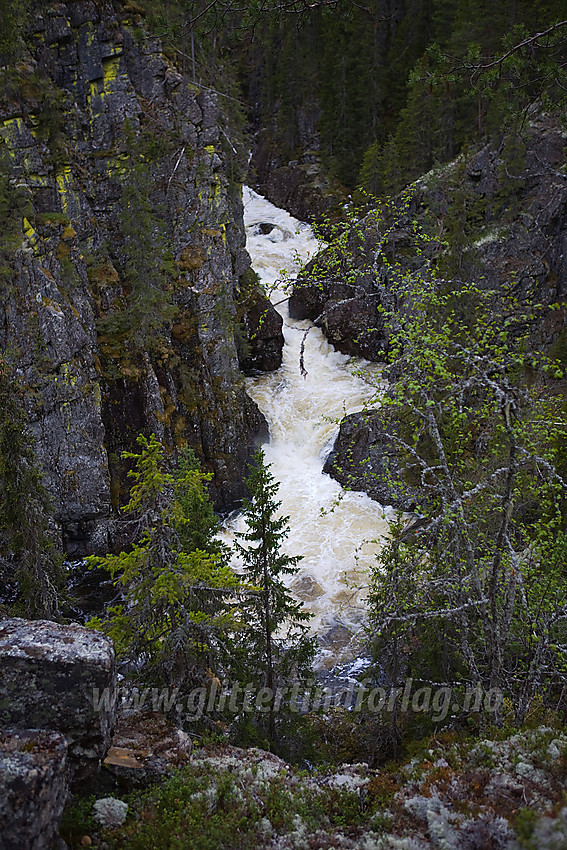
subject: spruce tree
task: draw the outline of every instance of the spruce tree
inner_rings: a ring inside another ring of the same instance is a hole
[[[212,473],[204,473],[201,469],[199,461],[192,448],[183,448],[179,454],[177,469],[174,474],[174,491],[176,507],[175,523],[177,532],[184,551],[200,550],[227,560],[230,554],[229,547],[216,536],[219,528],[219,521],[206,488],[206,482],[212,478]]]
[[[282,546],[289,533],[289,517],[277,515],[281,504],[275,497],[279,486],[272,476],[263,451],[259,449],[254,455],[250,474],[246,482],[251,497],[243,503],[243,512],[248,530],[239,534],[235,547],[242,561],[245,577],[258,590],[248,594],[242,610],[247,628],[240,643],[245,649],[250,678],[254,679],[271,694],[267,710],[267,731],[271,745],[276,742],[275,703],[276,688],[289,684],[290,680],[304,680],[309,673],[314,652],[314,640],[308,636],[306,624],[311,615],[304,611],[300,602],[296,601],[284,583],[283,577],[296,574],[301,556],[291,556],[282,551]]]
[[[129,551],[103,557],[90,556],[89,567],[100,567],[109,571],[121,593],[122,600],[110,609],[104,618],[93,618],[89,624],[106,632],[115,642],[119,656],[137,665],[142,679],[152,683],[178,687],[189,682],[200,684],[206,669],[220,664],[221,647],[220,634],[233,623],[229,600],[232,591],[240,587],[240,581],[228,566],[225,552],[212,541],[211,507],[203,483],[208,476],[192,466],[191,457],[176,475],[168,471],[164,448],[153,433],[149,438],[138,436],[139,452],[124,452],[122,456],[135,462],[129,474],[134,480],[128,504],[123,508],[133,529],[136,540]],[[189,534],[190,527],[197,528],[197,536]]]

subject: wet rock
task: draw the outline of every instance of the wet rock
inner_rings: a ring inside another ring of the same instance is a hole
[[[322,596],[325,592],[319,583],[311,576],[305,575],[294,581],[291,587],[295,595],[306,601],[312,601]]]
[[[240,367],[245,374],[252,374],[258,371],[273,371],[281,366],[284,341],[282,329],[283,325],[283,319],[267,298],[258,287],[253,287],[243,298],[239,305],[239,317],[244,330],[245,343],[240,345],[239,355]]]
[[[271,172],[265,181],[258,185],[258,191],[277,206],[287,209],[292,215],[302,221],[312,221],[325,215],[341,199],[339,193],[333,191],[327,180],[323,178],[319,168],[315,165],[307,163],[285,165],[275,169]]]
[[[377,361],[383,360],[386,347],[386,339],[382,326],[382,320],[376,309],[376,298],[364,298],[350,299],[344,303],[339,302],[327,304],[324,311],[315,321],[330,342],[342,353],[362,357],[368,360]]]
[[[311,222],[323,218],[339,206],[344,199],[343,193],[337,184],[332,185],[320,164],[318,155],[306,139],[303,148],[305,152],[300,161],[283,162],[275,150],[269,135],[261,131],[255,135],[251,165],[257,176],[255,189],[277,206],[285,209],[301,221]]]
[[[43,850],[50,847],[57,830],[68,793],[69,775],[67,757],[67,744],[64,736],[56,731],[9,729],[0,733],[0,847],[5,850]]]
[[[343,648],[349,645],[353,638],[354,632],[345,625],[340,623],[335,623],[325,632],[319,636],[319,642],[323,647],[338,650]]]
[[[254,188],[276,205],[284,208],[301,221],[309,222],[323,217],[344,200],[344,190],[321,163],[319,127],[321,108],[316,96],[307,92],[303,101],[294,111],[294,141],[291,149],[288,135],[290,116],[287,112],[283,113],[281,98],[270,104],[269,115],[264,112],[261,75],[253,72],[249,80],[248,100],[252,107],[250,115],[253,140],[250,169],[255,178]]]
[[[390,505],[400,510],[411,511],[424,499],[418,487],[405,482],[392,443],[388,436],[393,426],[385,422],[384,417],[380,412],[371,410],[364,413],[355,413],[344,418],[341,423],[339,432],[332,450],[325,463],[323,471],[328,474],[348,489],[365,492],[373,499],[383,505]]]
[[[78,625],[60,625],[46,620],[30,621],[15,618],[0,621],[0,725],[18,727],[31,726],[44,729],[54,729],[65,735],[69,749],[69,760],[78,778],[96,772],[109,747],[115,719],[115,697],[116,677],[114,648],[111,642],[104,636]]]
[[[291,318],[312,320],[323,332],[329,341],[342,353],[359,356],[372,361],[383,361],[387,346],[387,340],[382,315],[380,309],[382,302],[379,291],[375,291],[370,275],[362,274],[353,284],[336,277],[317,274],[317,283],[309,283],[309,272],[294,284],[292,295],[289,300],[289,312]],[[310,268],[315,269],[318,264],[312,263]],[[384,289],[382,294],[386,297],[387,293]]]

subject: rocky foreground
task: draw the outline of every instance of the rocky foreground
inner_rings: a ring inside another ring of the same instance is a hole
[[[254,748],[219,747],[194,749],[189,765],[172,771],[172,777],[144,792],[108,797],[95,808],[65,819],[62,834],[78,847],[86,834],[94,846],[114,848],[276,848],[280,850],[305,850],[329,848],[368,850],[468,850],[538,848],[564,848],[567,844],[567,808],[564,803],[567,756],[567,736],[555,729],[542,727],[496,740],[460,741],[442,734],[442,741],[425,747],[409,762],[371,771],[366,764],[342,765],[331,772],[304,774],[270,753]],[[122,811],[123,824],[116,825],[116,811]]]
[[[178,728],[158,712],[117,712],[117,682],[113,647],[107,639],[81,626],[14,619],[0,622],[0,810],[1,850],[34,850],[86,846],[105,848],[298,848],[382,848],[483,850],[487,848],[564,848],[567,844],[567,735],[560,729],[541,725],[525,731],[508,730],[479,741],[448,729],[414,747],[414,756],[373,770],[366,764],[349,764],[302,772],[272,754],[256,748],[240,749],[219,741],[213,746],[197,746],[202,739]]]

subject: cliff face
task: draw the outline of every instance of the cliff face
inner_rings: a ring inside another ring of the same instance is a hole
[[[128,4],[118,14],[108,1],[36,4],[25,48],[16,67],[3,70],[0,100],[0,134],[2,141],[0,214],[6,243],[0,259],[1,312],[0,347],[21,378],[37,452],[70,555],[106,549],[113,534],[112,513],[123,497],[125,471],[119,453],[134,446],[137,433],[154,431],[172,449],[189,444],[214,475],[212,489],[217,508],[228,509],[243,495],[242,475],[257,438],[267,432],[264,418],[244,390],[237,356],[239,280],[250,264],[244,246],[239,185],[229,179],[217,95],[189,83],[163,54],[160,45],[131,20]]]
[[[381,309],[411,310],[411,304],[395,303],[393,285],[400,270],[408,275],[427,273],[428,264],[438,267],[438,277],[458,293],[463,280],[474,281],[485,289],[507,291],[519,315],[539,303],[538,318],[531,326],[531,346],[558,359],[564,372],[567,361],[567,254],[566,249],[567,197],[565,133],[559,119],[532,112],[523,137],[503,138],[429,173],[414,184],[411,199],[397,216],[377,230],[372,214],[362,221],[346,243],[348,260],[333,264],[330,250],[315,258],[295,286],[290,303],[291,316],[312,319],[339,350],[375,361],[387,360],[389,340]],[[397,463],[385,435],[384,417],[371,411],[349,415],[343,419],[337,441],[323,468],[344,486],[363,491],[379,502],[410,511],[424,497],[415,488],[392,486],[391,468]],[[416,251],[412,231],[416,222],[429,237],[421,252]],[[392,369],[391,380],[396,381],[396,372]],[[385,248],[381,241],[388,232]]]
[[[523,137],[501,139],[426,174],[409,188],[410,201],[393,206],[378,226],[372,212],[352,230],[345,244],[345,258],[338,264],[329,250],[314,259],[295,285],[289,304],[292,317],[312,319],[339,350],[377,361],[387,359],[388,339],[381,308],[393,309],[392,283],[400,272],[414,275],[431,263],[457,292],[463,280],[473,280],[486,289],[508,290],[520,305],[539,303],[543,306],[538,327],[534,329],[535,341],[547,348],[555,346],[557,356],[565,347],[567,268],[565,237],[567,214],[567,178],[565,172],[565,133],[558,119],[533,113]],[[428,238],[416,251],[414,233],[416,223]],[[388,262],[382,260],[383,249]]]

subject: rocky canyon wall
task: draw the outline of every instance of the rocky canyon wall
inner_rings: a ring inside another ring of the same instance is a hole
[[[69,556],[104,550],[115,540],[115,516],[126,490],[126,471],[120,452],[134,447],[137,434],[155,432],[172,451],[190,445],[213,476],[210,488],[220,510],[232,508],[243,495],[242,477],[257,440],[267,432],[266,420],[244,390],[237,351],[250,353],[243,295],[250,261],[244,247],[239,176],[230,170],[227,131],[216,94],[189,82],[163,51],[159,40],[150,38],[128,4],[70,2],[35,5],[18,63],[3,69],[0,99],[1,211],[4,245],[0,259],[0,346],[5,358],[16,368],[40,464]]]

